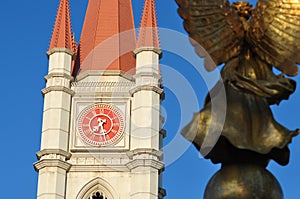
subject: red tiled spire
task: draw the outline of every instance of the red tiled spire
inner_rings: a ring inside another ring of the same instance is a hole
[[[73,51],[74,53],[76,50],[76,44],[74,40],[71,24],[70,15],[70,9],[69,0],[60,0],[60,2],[53,31],[51,40],[49,48],[50,51],[54,48],[66,48]]]
[[[137,46],[137,48],[142,47],[154,47],[160,50],[159,37],[157,25],[157,21],[155,5],[155,0],[145,0],[144,10],[143,13],[141,21],[138,39]]]
[[[134,73],[135,63],[135,59],[132,52],[135,49],[136,41],[132,8],[131,0],[89,0],[89,1],[80,42],[79,61],[76,65],[80,65],[79,73],[89,70],[121,70],[125,72]]]

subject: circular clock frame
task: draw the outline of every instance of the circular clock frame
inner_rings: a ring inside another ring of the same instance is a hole
[[[124,121],[124,117],[120,109],[114,106],[108,104],[100,103],[98,104],[94,104],[85,108],[84,110],[80,112],[77,122],[76,121],[77,127],[77,131],[82,141],[90,145],[99,147],[102,146],[106,146],[115,144],[123,137],[125,126]]]

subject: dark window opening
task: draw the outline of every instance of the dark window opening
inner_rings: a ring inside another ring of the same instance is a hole
[[[107,199],[107,197],[104,197],[100,192],[96,192],[92,197],[92,199]]]

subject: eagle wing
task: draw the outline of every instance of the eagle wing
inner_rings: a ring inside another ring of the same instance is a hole
[[[275,67],[284,73],[291,76],[295,76],[298,72],[298,68],[296,64],[300,64],[300,0],[259,0],[255,8],[252,13],[252,17],[249,23],[249,29],[246,35],[246,40],[251,46],[252,51],[256,53],[262,60]]]
[[[184,27],[189,34],[191,42],[195,48],[195,50],[200,57],[206,57],[207,53],[209,54],[215,64],[211,64],[212,62],[205,60],[205,66],[208,71],[215,69],[215,67],[229,60],[240,53],[244,40],[244,30],[243,25],[235,9],[229,5],[228,0],[175,0],[179,6],[178,13],[184,20]]]

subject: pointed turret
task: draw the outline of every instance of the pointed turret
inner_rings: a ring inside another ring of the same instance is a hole
[[[71,155],[68,151],[68,142],[71,106],[71,100],[74,93],[71,89],[71,82],[73,81],[73,77],[71,76],[72,64],[76,47],[72,33],[70,18],[69,0],[60,0],[58,11],[52,36],[49,49],[47,53],[49,58],[48,74],[45,76],[46,82],[46,87],[42,91],[44,98],[44,105],[43,120],[41,142],[41,150],[37,152],[38,162],[34,163],[35,168],[39,173],[39,178],[37,196],[38,199],[49,198],[65,198],[66,180],[67,172],[70,168],[71,164],[67,162]]]
[[[59,6],[53,31],[51,40],[49,48],[49,52],[50,51],[56,48],[65,48],[70,50],[74,52],[76,51],[76,44],[74,40],[71,24],[70,15],[70,9],[69,0],[61,0]]]
[[[158,30],[156,13],[155,4],[155,0],[145,0],[144,8],[140,26],[137,44],[136,48],[134,51],[136,58],[136,75],[142,74],[146,72],[154,73],[155,74],[159,74],[159,60],[161,57],[162,53],[160,49],[159,37]]]
[[[160,198],[159,193],[159,188],[161,183],[160,174],[164,167],[159,154],[162,154],[160,150],[162,139],[161,141],[160,130],[162,125],[160,120],[161,100],[164,95],[161,86],[161,76],[159,73],[159,61],[161,53],[159,45],[157,22],[154,0],[145,0],[144,10],[143,12],[137,45],[134,51],[136,59],[135,87],[130,91],[132,96],[131,127],[131,147],[132,151],[139,151],[135,153],[132,159],[138,162],[143,162],[142,155],[143,153],[149,157],[149,166],[137,163],[128,165],[133,175],[131,182],[131,195],[135,198],[141,198],[145,199]],[[135,186],[141,182],[143,182],[143,186]],[[151,155],[146,153],[149,153],[144,150],[151,151]]]
[[[132,53],[136,45],[136,41],[131,0],[109,0],[105,1],[95,0],[89,0],[89,2],[80,41],[79,60],[80,63],[75,63],[81,67],[77,68],[79,74],[89,70],[120,70],[125,72],[134,73],[135,63],[135,59]]]
[[[137,48],[144,47],[153,47],[160,50],[159,37],[157,25],[157,22],[155,4],[155,0],[145,0],[145,3],[142,17],[140,27],[139,33],[138,37]]]

